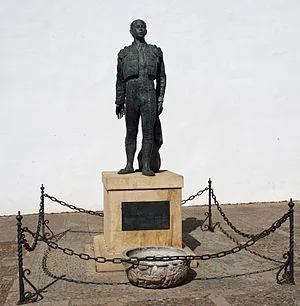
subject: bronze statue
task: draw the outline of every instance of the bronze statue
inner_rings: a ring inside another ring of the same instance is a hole
[[[126,129],[126,134],[125,145],[127,161],[126,167],[118,172],[120,174],[134,173],[133,163],[135,152],[139,121],[141,116],[143,137],[141,150],[138,155],[139,169],[143,175],[150,176],[154,176],[159,171],[161,163],[159,152],[162,142],[162,135],[159,117],[163,109],[163,102],[166,84],[166,77],[162,50],[156,46],[145,43],[145,35],[147,34],[146,23],[141,20],[134,20],[130,26],[130,32],[134,39],[133,43],[129,46],[122,49],[118,54],[117,78],[116,87],[116,112],[118,119],[122,118],[125,113]],[[156,84],[153,83],[156,79]]]

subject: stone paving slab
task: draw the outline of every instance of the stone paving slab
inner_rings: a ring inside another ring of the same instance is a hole
[[[24,267],[31,269],[30,280],[40,289],[46,286],[55,280],[53,276],[60,276],[64,274],[65,280],[60,280],[50,285],[43,294],[43,298],[38,304],[43,305],[226,305],[300,305],[300,289],[298,283],[300,278],[299,251],[299,201],[295,204],[295,271],[296,285],[278,285],[275,280],[279,264],[244,251],[221,258],[201,261],[198,268],[191,270],[188,282],[180,287],[160,290],[138,288],[130,285],[124,272],[99,274],[95,272],[94,262],[81,260],[74,256],[68,256],[57,250],[49,250],[46,244],[40,243],[34,252],[24,254]],[[59,239],[58,243],[62,246],[93,255],[93,249],[92,242],[93,236],[103,231],[103,218],[79,213],[47,214],[52,229],[57,233],[70,230]],[[216,227],[215,233],[201,231],[201,227],[207,206],[183,207],[183,227],[185,243],[197,254],[212,253],[229,249],[237,245],[229,239]],[[0,218],[1,267],[0,272],[1,294],[0,305],[16,305],[18,298],[18,282],[16,273],[15,216],[5,216]],[[222,208],[231,221],[242,231],[253,233],[259,232],[268,227],[288,210],[287,202],[281,203],[266,203],[230,205],[222,205]],[[257,242],[251,249],[262,254],[281,261],[283,253],[288,250],[288,221],[281,228],[271,235]],[[223,228],[235,238],[242,242],[246,242],[245,238],[239,236],[230,229],[224,222],[218,211],[214,207],[213,214],[213,222],[220,221]],[[23,224],[35,230],[37,215],[25,215]],[[42,269],[42,261],[46,262],[47,269]]]

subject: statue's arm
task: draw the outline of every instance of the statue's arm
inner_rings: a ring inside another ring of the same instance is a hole
[[[124,104],[125,102],[125,82],[123,76],[122,61],[120,57],[118,57],[117,73],[116,88],[116,104]]]
[[[163,108],[162,106],[163,104],[164,97],[166,85],[166,79],[165,66],[164,64],[162,52],[161,53],[159,65],[157,81],[156,88],[156,93],[158,105],[158,115],[162,112]]]
[[[124,113],[125,97],[125,93],[126,85],[123,77],[122,62],[122,61],[119,55],[118,59],[117,72],[116,91],[116,102],[115,100],[116,108],[116,114],[118,118],[119,119],[121,119],[123,117]]]

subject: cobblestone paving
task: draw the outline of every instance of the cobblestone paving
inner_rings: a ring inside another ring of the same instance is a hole
[[[295,204],[295,273],[296,285],[277,285],[276,280],[276,273],[280,264],[265,259],[245,251],[219,258],[199,262],[199,267],[191,270],[187,283],[179,287],[161,290],[147,289],[140,288],[130,285],[124,272],[119,272],[99,274],[95,272],[95,263],[91,261],[85,261],[73,256],[68,256],[57,250],[49,250],[46,244],[41,242],[33,253],[25,252],[24,261],[24,267],[31,270],[30,279],[35,286],[40,289],[46,287],[39,305],[134,305],[268,305],[300,305],[300,289],[298,284],[300,279],[298,220],[299,216],[298,210],[299,202]],[[93,255],[93,236],[103,232],[103,218],[79,213],[47,214],[52,229],[57,233],[67,231],[57,242],[62,246]],[[15,216],[0,217],[0,253],[1,257],[0,282],[1,286],[0,305],[16,305],[18,297],[17,263],[15,237]],[[216,228],[214,233],[202,231],[200,227],[207,207],[199,206],[183,207],[183,234],[184,242],[197,254],[211,253],[230,249],[237,245]],[[257,233],[268,227],[288,210],[287,202],[280,203],[267,203],[228,205],[221,205],[225,213],[234,224],[244,232]],[[251,249],[261,254],[272,258],[281,261],[283,253],[288,250],[288,221],[274,233],[256,243]],[[213,222],[220,221],[223,228],[235,238],[242,242],[247,240],[234,233],[224,222],[215,207],[213,213]],[[25,215],[23,224],[35,230],[37,215]],[[65,280],[54,281],[53,275],[60,276],[64,275]],[[42,269],[42,261],[46,262],[47,269]]]

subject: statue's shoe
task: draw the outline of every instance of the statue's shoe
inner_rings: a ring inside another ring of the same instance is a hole
[[[119,169],[118,174],[125,174],[134,173],[134,169],[132,168],[125,168],[120,170]]]
[[[148,176],[155,176],[155,174],[152,170],[148,169],[143,169],[142,172],[143,175]]]

